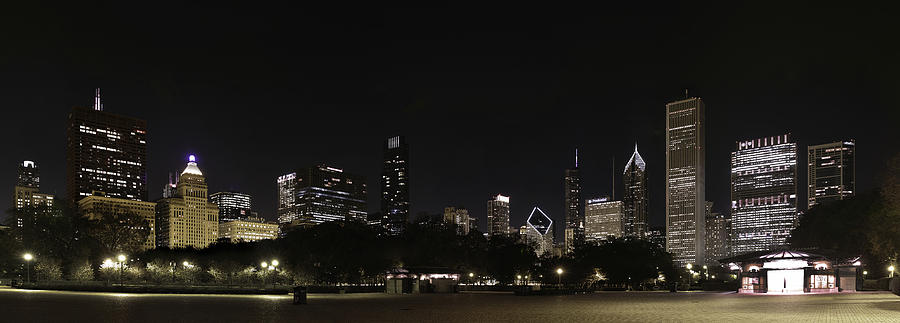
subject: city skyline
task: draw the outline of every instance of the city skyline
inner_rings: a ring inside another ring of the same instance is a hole
[[[104,110],[148,121],[147,187],[150,201],[160,198],[168,172],[181,167],[186,154],[196,154],[210,176],[210,192],[237,190],[254,196],[260,215],[273,221],[277,194],[272,179],[299,165],[313,165],[321,162],[364,175],[369,185],[368,212],[379,211],[382,140],[399,133],[407,137],[412,148],[411,195],[413,217],[419,212],[439,213],[445,205],[468,208],[484,229],[484,198],[502,192],[516,200],[511,209],[511,223],[524,223],[531,205],[542,205],[557,223],[564,223],[561,171],[571,165],[571,152],[579,149],[583,196],[611,195],[611,159],[626,160],[636,140],[648,165],[651,226],[659,226],[664,220],[664,124],[661,107],[681,96],[686,87],[713,107],[708,112],[707,199],[724,212],[730,204],[729,156],[734,140],[793,132],[804,161],[806,146],[836,141],[855,140],[861,148],[857,163],[857,192],[872,189],[883,162],[894,150],[882,133],[896,121],[896,104],[883,87],[859,79],[881,80],[890,69],[866,69],[857,75],[857,63],[835,69],[829,61],[855,61],[892,66],[885,58],[847,59],[842,48],[855,48],[854,52],[886,52],[882,46],[842,34],[837,38],[808,38],[806,32],[783,28],[788,23],[757,21],[753,10],[710,18],[723,25],[719,32],[696,29],[696,23],[676,24],[670,12],[690,12],[689,8],[661,8],[637,17],[634,25],[615,18],[608,23],[626,23],[630,28],[621,34],[596,34],[606,22],[553,18],[544,25],[512,30],[484,16],[473,17],[470,25],[456,29],[450,12],[429,11],[418,19],[404,10],[385,12],[385,16],[352,16],[330,22],[322,16],[300,22],[304,26],[350,25],[324,34],[302,33],[316,49],[302,57],[316,59],[320,68],[292,59],[297,49],[268,42],[262,48],[231,50],[233,42],[220,39],[207,39],[193,29],[202,25],[189,14],[162,29],[177,37],[159,37],[141,26],[156,9],[139,14],[133,21],[116,21],[120,28],[101,35],[107,26],[78,23],[85,20],[64,12],[51,12],[32,21],[12,21],[17,28],[33,33],[31,39],[49,39],[39,46],[9,46],[16,49],[3,61],[4,73],[0,92],[13,109],[0,128],[9,148],[0,160],[7,167],[2,182],[14,183],[14,165],[28,159],[42,165],[42,192],[65,197],[64,152],[66,115],[75,106],[91,107],[95,88],[102,87]],[[286,34],[267,24],[236,24],[237,40],[274,40]],[[844,127],[821,127],[830,124],[834,114],[852,108],[861,113],[843,113]],[[665,50],[686,42],[695,42],[698,54]],[[828,21],[804,17],[811,25],[826,31],[839,30]],[[417,32],[382,23],[398,20],[423,26]],[[808,183],[805,163],[799,163],[798,183]],[[24,26],[73,26],[64,30],[18,28]],[[429,39],[416,46],[391,39]],[[806,185],[798,185],[798,195],[806,197]],[[208,52],[230,53],[210,60]],[[9,205],[10,194],[0,195],[0,202]],[[608,127],[595,127],[597,120],[606,120]],[[227,72],[220,71],[222,64],[234,65]],[[303,127],[282,126],[294,120]],[[28,134],[28,145],[21,144],[22,134]],[[446,130],[462,126],[463,134]],[[621,187],[621,174],[617,174],[615,187]],[[274,17],[274,21],[290,21],[287,17]],[[182,120],[210,120],[201,124]],[[779,118],[765,119],[764,116],[778,114]],[[648,37],[659,42],[637,41]]]

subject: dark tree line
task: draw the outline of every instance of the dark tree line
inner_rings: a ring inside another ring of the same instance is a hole
[[[232,243],[224,240],[203,249],[175,249],[159,248],[139,252],[142,240],[134,237],[146,237],[142,220],[126,212],[117,212],[90,221],[76,213],[59,210],[52,212],[35,212],[31,210],[20,210],[33,218],[34,223],[0,233],[0,257],[3,261],[3,275],[10,276],[22,271],[21,253],[25,250],[32,252],[39,261],[55,263],[61,273],[47,276],[81,280],[88,279],[108,280],[113,273],[101,268],[102,262],[122,252],[130,258],[124,279],[137,282],[164,283],[256,284],[270,282],[329,285],[342,284],[380,284],[388,270],[403,267],[445,267],[461,274],[465,281],[471,272],[476,280],[492,279],[506,285],[521,282],[520,277],[551,284],[561,281],[571,285],[589,285],[601,278],[608,284],[638,286],[663,274],[669,276],[672,269],[671,256],[660,248],[644,240],[620,239],[599,245],[578,246],[573,254],[561,257],[538,257],[531,246],[522,243],[514,237],[493,237],[489,239],[474,231],[467,235],[457,235],[455,228],[438,222],[410,223],[402,235],[388,236],[359,222],[330,222],[289,232],[282,238],[251,243]],[[262,261],[270,264],[276,259],[280,265],[271,269],[262,267]],[[556,268],[564,268],[565,274],[558,276]],[[27,238],[16,240],[16,234]]]

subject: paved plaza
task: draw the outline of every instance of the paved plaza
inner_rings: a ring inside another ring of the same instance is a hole
[[[240,322],[557,322],[680,322],[688,321],[747,322],[791,321],[798,322],[900,322],[900,298],[890,293],[847,293],[835,295],[739,295],[732,293],[681,292],[675,294],[663,292],[607,292],[584,295],[520,297],[502,293],[465,293],[445,295],[391,295],[381,294],[311,295],[307,305],[292,305],[290,296],[234,295],[214,295],[128,294],[16,290],[0,288],[0,321],[9,322]]]

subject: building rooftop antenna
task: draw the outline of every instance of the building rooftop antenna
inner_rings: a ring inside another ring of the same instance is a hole
[[[97,111],[102,111],[103,107],[102,106],[100,92],[100,88],[96,88],[94,102],[93,109]]]

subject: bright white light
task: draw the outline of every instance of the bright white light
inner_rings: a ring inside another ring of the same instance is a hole
[[[125,255],[121,254],[117,256],[117,259],[120,261],[118,262],[123,262],[127,259]]]
[[[779,259],[773,261],[767,262],[763,264],[763,268],[772,269],[790,269],[803,268],[808,266],[808,262],[804,260],[794,259]]]
[[[556,273],[561,275],[563,273],[563,269],[561,268],[557,268]]]
[[[31,261],[33,259],[33,255],[29,253],[25,253],[23,256],[24,260],[29,261]]]
[[[688,263],[686,266],[687,269],[690,270],[691,270],[693,266],[691,265],[693,264]]]
[[[271,265],[277,267],[279,265],[279,261],[277,260],[272,260]]]
[[[196,158],[195,155],[191,154],[188,158],[189,162],[196,162]]]
[[[510,202],[510,198],[508,196],[504,196],[500,194],[499,193],[496,197],[496,200],[502,202],[508,203]]]
[[[262,268],[266,268],[268,267],[268,263],[264,261],[263,262],[262,261],[260,265]]]

